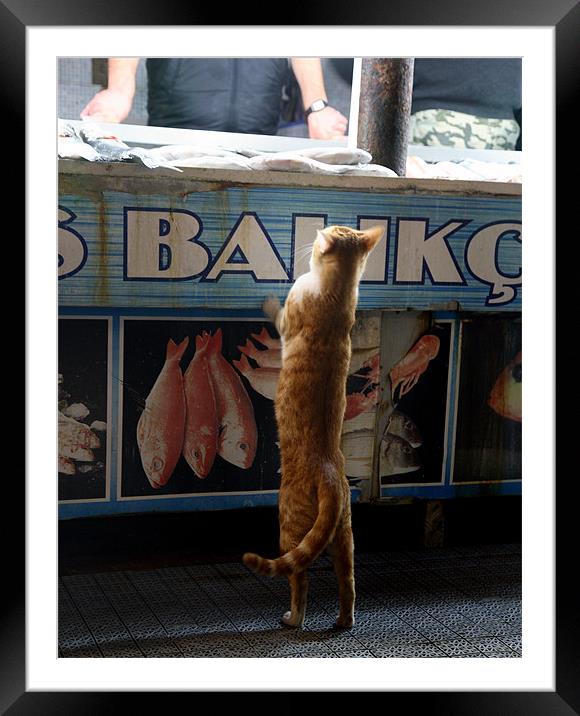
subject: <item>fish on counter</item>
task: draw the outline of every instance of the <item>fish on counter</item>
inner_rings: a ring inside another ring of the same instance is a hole
[[[241,379],[236,371],[222,355],[222,331],[219,327],[213,336],[208,335],[207,361],[215,393],[219,427],[218,454],[227,461],[243,469],[248,469],[253,463],[257,448],[257,428],[253,406]]]
[[[182,451],[184,436],[186,407],[182,373],[179,365],[190,339],[186,337],[178,346],[172,339],[168,340],[165,363],[146,400],[144,409],[137,424],[137,441],[144,471],[152,487],[159,488],[165,485],[171,477]]]
[[[184,374],[184,385],[186,408],[185,429],[182,453],[185,459],[197,477],[203,479],[210,473],[217,453],[219,429],[217,409],[214,389],[209,370],[207,356],[210,339],[208,335],[197,335],[195,341],[196,351]]]
[[[521,360],[522,354],[520,350],[514,358],[502,371],[498,377],[490,393],[487,403],[496,413],[502,417],[518,422],[522,422],[522,362]]]
[[[398,410],[394,410],[389,419],[385,432],[386,433],[400,437],[410,444],[414,448],[420,447],[423,442],[421,434],[414,422],[404,414]]]
[[[421,468],[421,461],[417,452],[407,441],[398,436],[387,433],[382,439],[380,447],[380,477],[396,474],[402,474],[416,471]]]

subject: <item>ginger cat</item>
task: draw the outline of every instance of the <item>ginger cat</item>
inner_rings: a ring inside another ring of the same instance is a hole
[[[282,364],[275,401],[275,409],[281,452],[281,482],[279,496],[280,548],[282,556],[276,559],[266,559],[251,553],[243,554],[243,561],[248,567],[261,574],[288,576],[291,589],[291,610],[282,617],[283,625],[301,627],[304,623],[307,593],[307,568],[325,548],[331,556],[338,581],[340,606],[336,627],[349,628],[354,624],[354,548],[351,524],[350,491],[344,468],[345,460],[340,448],[342,427],[346,401],[346,383],[351,355],[350,332],[354,324],[359,282],[369,254],[382,238],[385,228],[378,226],[361,232],[340,226],[332,226],[318,232],[312,248],[309,273],[299,276],[288,295],[283,309],[275,298],[266,299],[263,310],[274,323],[282,339]]]

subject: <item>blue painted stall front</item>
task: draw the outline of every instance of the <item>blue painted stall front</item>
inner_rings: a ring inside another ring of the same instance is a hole
[[[205,510],[276,504],[280,472],[273,404],[280,359],[280,339],[261,314],[262,299],[273,293],[283,299],[298,276],[308,270],[308,248],[319,229],[334,223],[361,229],[382,223],[386,234],[369,261],[361,286],[344,425],[343,447],[354,500],[521,493],[521,185],[514,184],[328,176],[267,172],[186,169],[182,174],[130,165],[59,161],[59,497],[61,518],[149,511]],[[214,455],[202,435],[221,426],[211,407],[216,380],[231,387],[232,400],[244,406],[235,421],[241,453],[219,443]],[[203,363],[203,343],[213,358]]]

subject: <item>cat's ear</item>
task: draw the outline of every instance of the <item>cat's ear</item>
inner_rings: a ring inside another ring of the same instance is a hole
[[[375,248],[382,238],[385,232],[385,226],[378,225],[370,228],[362,232],[364,242],[368,252]]]
[[[329,252],[334,245],[335,242],[332,236],[328,236],[319,230],[317,233],[317,237],[319,249],[321,254],[325,254]]]

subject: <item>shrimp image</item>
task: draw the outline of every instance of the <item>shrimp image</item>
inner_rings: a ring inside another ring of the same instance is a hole
[[[426,370],[430,361],[434,359],[438,354],[440,347],[440,341],[438,337],[434,335],[425,335],[420,338],[406,355],[390,370],[389,375],[391,382],[393,396],[400,385],[399,398],[409,392],[416,384],[419,378]]]
[[[379,394],[379,373],[380,367],[379,362],[380,358],[378,352],[366,360],[359,370],[364,372],[357,372],[353,373],[348,377],[358,377],[363,378],[367,381],[361,389],[357,392],[347,394],[346,399],[346,408],[343,420],[348,421],[369,410],[375,405],[378,400]]]

